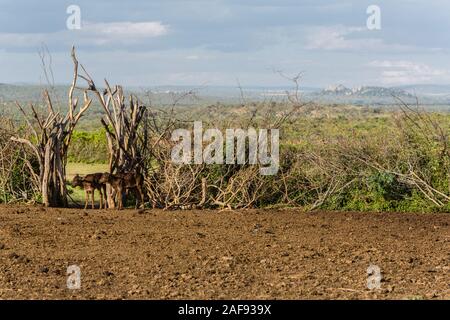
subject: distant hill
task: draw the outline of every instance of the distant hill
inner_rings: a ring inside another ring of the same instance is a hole
[[[415,96],[419,98],[420,103],[428,105],[450,105],[450,85],[417,85],[390,87],[372,86],[362,86],[349,88],[341,84],[324,88],[300,87],[301,99],[323,103],[350,104],[371,106],[372,105],[388,105],[397,104],[394,97],[398,97],[410,103],[415,103]],[[241,103],[245,101],[260,101],[265,100],[280,101],[285,100],[287,90],[292,92],[293,88],[288,86],[248,86],[241,89],[237,86],[153,86],[131,87],[125,88],[127,92],[134,92],[144,103],[159,106],[172,105],[177,98],[191,91],[195,93],[195,97],[193,96],[182,99],[178,104],[184,106],[194,106],[209,105],[218,102],[228,104]],[[45,86],[30,84],[2,84],[0,86],[0,104],[6,109],[5,105],[12,105],[15,100],[23,104],[35,103],[39,104],[43,102],[42,92]],[[69,85],[56,85],[51,91],[52,100],[56,103],[66,104]],[[101,112],[95,98],[91,112],[96,113]]]
[[[396,87],[397,88],[405,91],[414,95],[436,97],[450,97],[450,85],[444,85],[424,84],[420,84],[418,85],[408,85]]]
[[[319,92],[318,95],[332,95],[337,96],[370,97],[391,97],[395,96],[402,97],[413,97],[413,95],[404,90],[397,88],[391,88],[372,86],[361,86],[353,88],[348,88],[342,85],[338,85],[334,86],[331,86]]]

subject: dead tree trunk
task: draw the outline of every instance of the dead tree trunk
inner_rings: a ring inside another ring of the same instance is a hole
[[[140,124],[146,109],[145,106],[139,105],[138,100],[130,95],[128,107],[126,106],[122,88],[118,85],[115,89],[113,94],[110,89],[107,83],[107,93],[109,96],[108,101],[111,101],[111,108],[107,105],[105,109],[106,118],[101,120],[102,124],[106,131],[109,149],[109,168],[111,173],[118,172],[124,172],[132,170],[141,173],[144,171],[144,156],[146,145],[146,136],[140,134]]]
[[[65,177],[66,173],[67,155],[70,142],[75,127],[83,114],[89,107],[92,101],[87,94],[87,90],[84,90],[84,99],[83,106],[77,110],[78,104],[78,98],[73,97],[77,84],[78,77],[85,78],[78,74],[78,62],[75,54],[75,50],[73,47],[71,54],[74,66],[74,73],[68,96],[68,113],[64,116],[54,110],[50,96],[47,90],[43,91],[48,109],[48,114],[45,118],[37,112],[33,105],[31,105],[32,117],[31,120],[21,105],[16,102],[16,104],[25,117],[27,124],[33,135],[33,139],[27,139],[19,137],[11,137],[11,140],[27,145],[33,150],[37,157],[39,162],[39,175],[38,173],[43,204],[48,207],[63,206],[67,206],[67,193]]]
[[[145,176],[146,172],[147,146],[147,137],[148,131],[145,125],[141,125],[146,111],[146,107],[140,104],[137,98],[132,95],[129,98],[128,104],[126,104],[122,86],[115,86],[113,91],[109,84],[105,79],[106,88],[101,94],[92,79],[83,68],[87,76],[85,79],[89,87],[97,96],[99,101],[105,112],[105,118],[100,120],[106,132],[106,136],[109,150],[109,173],[121,173],[131,171],[141,174]],[[114,208],[114,197],[112,188],[107,189],[109,208]]]

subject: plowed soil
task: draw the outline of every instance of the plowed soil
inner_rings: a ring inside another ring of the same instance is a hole
[[[126,210],[120,211],[65,209],[47,209],[39,207],[14,206],[0,206],[0,299],[268,299],[450,299],[450,214],[432,214],[325,212],[304,213],[295,210],[199,211]],[[81,289],[67,289],[67,268],[71,265],[78,265],[81,271]],[[367,284],[369,264],[380,267],[382,279],[378,289],[368,289]]]

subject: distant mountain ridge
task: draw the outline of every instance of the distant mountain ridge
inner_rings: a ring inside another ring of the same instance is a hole
[[[441,97],[450,96],[450,85],[445,85],[425,84],[421,84],[417,85],[406,85],[398,87],[399,88],[412,94],[423,96],[428,96]]]
[[[395,96],[404,97],[413,97],[412,94],[404,90],[397,88],[390,88],[375,86],[362,86],[351,88],[346,87],[341,84],[338,85],[330,86],[323,90],[318,93],[318,95],[324,95],[345,96],[368,97],[391,97]]]
[[[372,86],[359,86],[351,88],[339,84],[324,88],[300,86],[299,90],[304,100],[316,101],[320,103],[347,103],[361,105],[387,105],[396,103],[394,97],[398,97],[406,101],[415,102],[415,97],[419,97],[419,103],[428,104],[450,105],[450,85],[434,85],[430,84],[418,85],[409,85],[392,87]],[[151,93],[152,100],[161,104],[173,104],[173,97],[189,91],[194,91],[200,100],[184,101],[187,105],[198,104],[206,104],[218,102],[229,103],[241,103],[242,99],[258,101],[270,99],[286,100],[287,91],[294,90],[292,86],[244,86],[240,88],[236,86],[198,86],[156,85],[158,86],[124,87],[127,92],[132,92],[147,101],[149,97],[146,93]],[[13,103],[17,101],[21,103],[39,102],[43,101],[42,91],[46,86],[35,84],[10,84],[0,83],[0,104]],[[51,91],[55,101],[66,102],[69,85],[61,85],[55,86]]]

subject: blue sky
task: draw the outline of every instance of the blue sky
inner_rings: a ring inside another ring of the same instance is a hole
[[[391,86],[423,83],[450,84],[450,0],[385,0],[381,1],[349,0],[332,1],[318,0],[239,0],[202,0],[130,1],[44,0],[38,1],[0,0],[0,82],[21,82],[38,83],[43,80],[38,51],[43,43],[50,49],[56,83],[68,83],[71,76],[70,46],[77,46],[78,58],[99,82],[105,77],[111,82],[134,86],[175,85],[235,85],[238,81],[244,86],[280,86],[288,84],[276,71],[294,75],[303,71],[303,86],[324,86],[341,83],[348,86],[367,85]],[[381,10],[381,30],[369,30],[366,26],[367,15],[366,10],[369,5],[378,5]],[[67,30],[67,6],[75,4],[81,8],[81,30]]]

